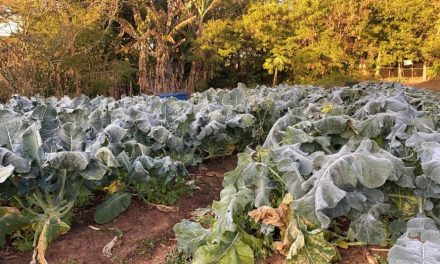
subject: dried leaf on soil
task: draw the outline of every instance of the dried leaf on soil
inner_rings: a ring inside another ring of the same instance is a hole
[[[116,246],[120,244],[120,241],[118,236],[115,236],[112,240],[103,247],[102,252],[103,255],[108,258],[111,258],[113,254],[112,253],[112,249]]]

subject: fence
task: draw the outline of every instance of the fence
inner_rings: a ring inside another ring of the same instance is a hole
[[[400,77],[405,78],[411,78],[418,77],[426,79],[427,77],[427,72],[429,69],[433,69],[435,67],[404,67],[400,68],[396,67],[380,67],[379,72],[380,77],[385,78],[396,78]],[[401,71],[401,76],[399,76],[399,70]]]

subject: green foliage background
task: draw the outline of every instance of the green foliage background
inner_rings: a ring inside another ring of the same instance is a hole
[[[406,58],[429,66],[428,75],[435,76],[439,74],[440,42],[440,2],[425,0],[286,0],[282,1],[266,0],[176,0],[146,1],[74,0],[51,1],[35,0],[0,0],[0,24],[13,21],[20,26],[9,35],[0,37],[0,84],[3,98],[8,98],[11,93],[53,95],[77,95],[83,93],[93,96],[99,94],[117,96],[122,94],[155,93],[185,90],[190,92],[204,90],[210,87],[234,88],[239,81],[251,86],[257,84],[299,83],[328,84],[360,79],[379,77],[379,66],[398,67]]]

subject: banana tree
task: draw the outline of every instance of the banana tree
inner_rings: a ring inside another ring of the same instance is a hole
[[[169,92],[180,88],[180,84],[176,77],[176,73],[170,58],[172,53],[178,49],[187,40],[182,37],[178,39],[182,29],[191,24],[197,17],[191,14],[182,0],[168,0],[162,4],[151,0],[147,2],[147,9],[150,15],[155,46],[155,54],[156,60],[154,93]]]
[[[134,26],[128,21],[124,18],[120,17],[115,17],[115,21],[119,24],[123,32],[128,35],[132,38],[134,42],[131,46],[139,51],[138,68],[138,82],[140,89],[140,93],[144,92],[150,94],[154,92],[148,87],[148,78],[147,59],[149,50],[148,43],[149,39],[153,33],[151,29],[151,21],[149,15],[142,17],[141,12],[141,6],[132,4],[131,7],[133,14]]]
[[[129,5],[133,14],[133,23],[121,17],[116,17],[115,20],[120,26],[123,32],[127,34],[135,42],[131,45],[139,50],[138,69],[138,81],[141,92],[146,92],[150,94],[155,94],[163,92],[167,92],[180,86],[177,81],[170,57],[173,51],[177,50],[186,40],[184,37],[177,40],[177,36],[183,28],[190,24],[195,20],[196,16],[191,15],[182,0],[154,1],[150,0],[142,3]],[[153,56],[155,60],[154,79],[153,85],[149,87],[149,73],[147,68],[148,58],[149,54]]]
[[[222,4],[222,0],[190,0],[191,7],[195,9],[197,17],[196,22],[196,38],[198,39],[203,33],[203,27],[205,18],[210,11]],[[196,80],[202,79],[203,66],[202,62],[198,60],[194,60],[192,63],[190,72],[188,80],[186,85],[189,92],[194,92],[194,89]]]

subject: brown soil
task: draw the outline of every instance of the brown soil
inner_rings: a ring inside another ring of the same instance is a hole
[[[211,205],[212,201],[218,199],[222,187],[223,173],[233,170],[236,166],[237,160],[235,155],[213,160],[209,160],[202,164],[189,170],[192,177],[198,189],[194,191],[193,196],[181,198],[177,204],[179,211],[175,212],[162,212],[155,207],[136,200],[132,201],[129,209],[111,223],[101,226],[95,224],[93,220],[94,208],[76,211],[70,232],[54,241],[49,246],[46,257],[50,264],[157,264],[163,263],[167,255],[174,251],[176,247],[175,237],[172,229],[174,225],[182,220],[191,218],[191,212],[198,208],[202,208]],[[380,262],[371,262],[379,254],[384,259],[387,253],[382,250],[376,251],[369,247],[352,247],[346,250],[340,250],[343,264],[376,264]],[[0,264],[21,264],[30,263],[32,252],[18,252],[14,250],[2,250],[0,254]],[[110,232],[92,230],[89,225],[96,227],[117,229],[123,232],[122,243],[113,249],[111,258],[107,258],[101,253],[102,249],[115,236]],[[275,254],[263,262],[269,264],[283,264],[285,257]]]
[[[405,83],[406,85],[423,88],[429,89],[435,91],[440,91],[440,79],[433,79],[435,80],[431,80],[423,82],[411,82]]]

